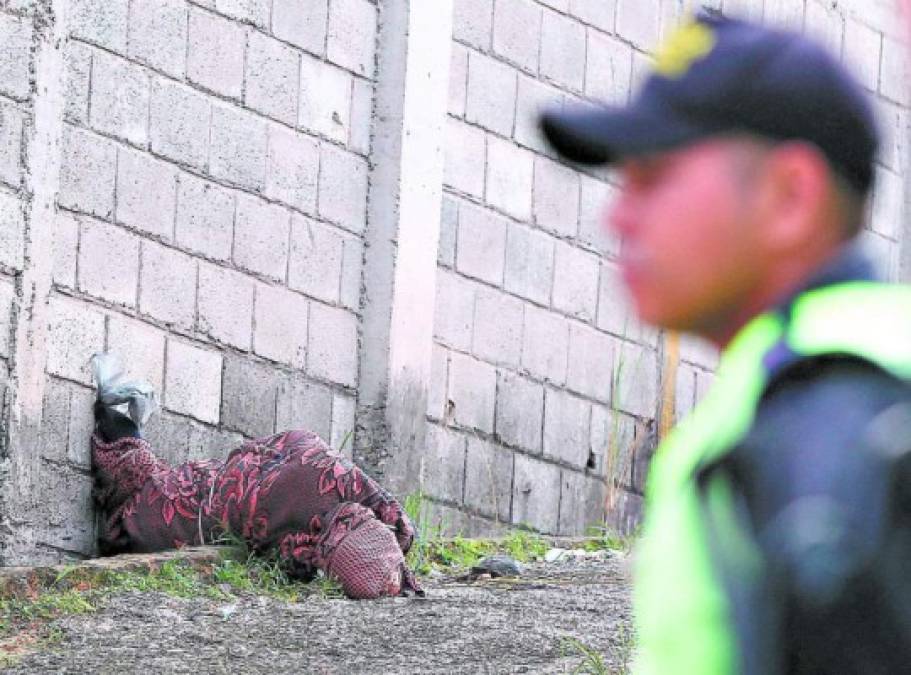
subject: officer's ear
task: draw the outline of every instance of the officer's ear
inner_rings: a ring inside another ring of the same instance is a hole
[[[835,242],[831,224],[838,214],[832,212],[837,202],[833,177],[827,161],[818,149],[806,142],[793,141],[779,144],[770,150],[765,159],[758,186],[761,208],[765,216],[760,235],[768,252],[777,255],[806,251],[808,247],[817,247]]]

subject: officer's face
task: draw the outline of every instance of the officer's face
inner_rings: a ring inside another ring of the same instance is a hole
[[[740,170],[744,151],[742,143],[732,139],[712,139],[673,151],[625,161],[620,167],[622,186],[619,196],[607,215],[608,227],[622,239],[620,268],[640,318],[654,325],[712,336],[722,331],[759,278],[762,262],[755,254],[757,244],[749,199]]]

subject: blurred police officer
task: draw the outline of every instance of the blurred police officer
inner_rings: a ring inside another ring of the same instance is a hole
[[[689,674],[793,672],[886,673],[911,671],[911,500],[905,454],[911,444],[911,289],[879,283],[853,241],[861,230],[874,170],[877,135],[869,103],[857,84],[824,50],[799,35],[704,15],[681,28],[658,53],[654,72],[628,107],[553,111],[542,116],[543,133],[562,156],[582,164],[610,164],[617,168],[622,188],[607,217],[609,228],[623,239],[619,266],[640,318],[657,326],[693,333],[713,341],[723,351],[714,387],[692,415],[658,448],[647,483],[645,524],[638,554],[635,596],[640,672]]]

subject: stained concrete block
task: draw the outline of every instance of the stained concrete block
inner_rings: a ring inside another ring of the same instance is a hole
[[[307,369],[308,375],[349,387],[357,386],[358,370],[358,324],[357,317],[348,311],[314,302],[310,306],[310,312]]]
[[[454,0],[453,19],[453,38],[477,48],[484,50],[490,49],[493,28],[493,11],[492,3],[488,0]]]
[[[297,124],[307,130],[339,142],[347,142],[351,126],[352,77],[347,71],[303,54],[300,69],[300,98]]]
[[[450,268],[454,267],[455,262],[459,204],[458,200],[444,193],[441,204],[440,233],[438,256],[439,265]]]
[[[137,301],[137,292],[139,277],[139,238],[121,228],[97,221],[88,219],[82,223],[79,252],[79,289],[87,294],[102,298],[116,304],[135,306]]]
[[[577,172],[563,165],[543,157],[538,156],[534,157],[534,220],[537,225],[560,236],[575,237],[578,231],[580,183]]]
[[[535,229],[518,224],[510,223],[508,227],[505,263],[504,286],[506,290],[543,305],[550,304],[553,279],[554,261],[554,241],[552,237]]]
[[[311,219],[295,214],[292,221],[290,265],[288,282],[290,287],[312,297],[330,303],[339,302],[340,283],[343,267],[346,238],[338,229]]]
[[[261,191],[265,184],[265,178],[267,143],[267,123],[249,113],[221,105],[213,105],[211,126],[209,168],[212,176],[255,191]]]
[[[271,5],[271,0],[215,0],[215,8],[218,12],[246,23],[250,23],[260,28],[267,28],[269,21],[269,17]]]
[[[352,456],[354,440],[356,404],[356,397],[339,394],[334,394],[332,401],[332,418],[331,433],[327,440],[330,446],[348,458]]]
[[[187,67],[187,76],[189,80],[211,91],[230,98],[240,99],[243,89],[246,33],[243,27],[231,21],[191,6],[189,18],[189,43]]]
[[[677,369],[675,385],[675,421],[678,423],[687,417],[695,406],[697,369],[686,364],[680,364]]]
[[[23,147],[23,131],[24,115],[16,108],[0,101],[0,181],[16,188],[20,185],[21,181]]]
[[[644,324],[639,320],[616,266],[608,261],[602,265],[599,293],[597,327],[621,338],[653,346],[657,345],[658,333],[657,329]]]
[[[371,146],[371,136],[374,112],[374,86],[372,82],[355,78],[353,79],[348,145],[351,150],[363,155],[369,155]]]
[[[176,242],[182,247],[215,260],[230,260],[232,247],[235,209],[235,197],[232,192],[218,185],[181,172],[178,177],[178,187],[175,232]]]
[[[596,314],[598,297],[599,275],[599,262],[598,257],[562,242],[557,242],[556,246],[553,303],[554,308],[587,322],[593,322]]]
[[[188,11],[186,2],[182,0],[145,0],[131,4],[129,19],[129,43],[127,49],[129,56],[156,69],[180,79],[184,77],[186,70],[187,38],[188,30]]]
[[[304,2],[297,0],[273,0],[271,23],[273,35],[278,38],[316,55],[324,55],[325,47],[328,15],[328,0],[308,0]]]
[[[321,217],[346,229],[357,234],[362,233],[365,227],[367,194],[367,164],[364,158],[324,143],[321,147],[319,185],[319,213]]]
[[[92,43],[119,53],[126,53],[127,43],[129,0],[73,0],[69,4],[69,25],[72,36]]]
[[[68,42],[64,48],[64,72],[65,120],[82,125],[88,124],[91,67],[92,61],[92,48],[78,42]]]
[[[599,533],[604,524],[606,486],[604,482],[596,478],[577,472],[564,469],[561,474],[561,490],[559,524],[560,535],[573,536],[581,536]]]
[[[449,351],[435,342],[432,348],[432,359],[430,385],[428,393],[426,414],[431,420],[439,421],[443,419],[446,412],[449,357]]]
[[[605,402],[610,401],[614,361],[615,341],[606,334],[582,324],[571,322],[569,327],[570,331],[567,383],[567,387],[590,398]]]
[[[608,492],[608,508],[606,521],[608,528],[624,536],[636,533],[641,523],[644,503],[641,496],[622,489],[615,489]]]
[[[223,459],[233,450],[241,446],[244,440],[241,433],[214,428],[191,420],[189,424],[188,445],[188,460]]]
[[[306,363],[309,305],[307,299],[287,289],[257,283],[255,305],[253,351],[261,356],[290,366],[303,371]]]
[[[329,9],[326,55],[329,60],[361,76],[372,77],[375,67],[375,47],[377,27],[377,6],[366,0],[332,0]]]
[[[23,240],[25,231],[24,209],[25,205],[18,197],[0,191],[0,263],[17,270],[22,269],[24,260]]]
[[[152,242],[144,241],[141,248],[142,263],[140,277],[139,306],[140,312],[185,330],[191,330],[195,324],[197,288],[197,264],[194,258],[175,250]]]
[[[92,355],[104,349],[105,318],[103,313],[82,302],[63,298],[58,296],[52,296],[49,301],[48,314],[49,319],[47,349],[47,373],[88,385],[92,382],[89,361]]]
[[[293,376],[280,380],[277,396],[276,431],[291,429],[308,429],[328,442],[331,438],[333,423],[333,392],[327,387],[316,384],[300,376]]]
[[[487,169],[486,202],[521,221],[530,221],[532,213],[532,194],[534,175],[534,154],[510,142],[491,136],[487,143]]]
[[[541,75],[562,87],[579,92],[583,91],[586,65],[586,30],[583,24],[555,12],[545,11],[543,17],[541,43],[540,70]]]
[[[171,164],[157,160],[146,154],[122,148],[118,151],[117,172],[117,204],[115,218],[117,222],[136,228],[166,240],[173,239],[176,196],[176,170]]]
[[[844,61],[865,88],[873,92],[878,91],[880,66],[882,51],[882,34],[853,19],[847,19],[845,24],[844,41]]]
[[[287,278],[288,262],[288,249],[290,230],[291,214],[287,209],[244,194],[239,194],[237,198],[237,209],[235,217],[234,232],[233,260],[240,268],[277,281],[283,281]]]
[[[277,200],[294,208],[309,213],[315,213],[316,205],[319,159],[319,144],[308,136],[285,128],[279,125],[271,125],[269,129],[268,156],[268,164],[265,189],[265,195],[271,199]]]
[[[60,191],[58,195],[58,202],[61,206],[107,219],[112,217],[114,209],[115,175],[117,164],[117,148],[115,144],[83,130],[66,125],[63,132],[60,180]]]
[[[543,447],[545,457],[566,463],[579,469],[583,469],[589,461],[591,404],[584,400],[564,391],[547,389],[545,393]]]
[[[452,403],[454,420],[458,425],[491,433],[494,429],[494,415],[496,392],[496,369],[492,366],[468,356],[452,352],[449,373],[449,399]]]
[[[221,419],[223,426],[253,437],[261,437],[271,435],[275,428],[277,394],[282,380],[280,372],[264,364],[229,355],[225,359]]]
[[[561,472],[558,467],[524,455],[515,455],[512,518],[512,523],[525,525],[544,533],[556,533],[559,525],[559,508],[561,484]]]
[[[189,439],[192,422],[189,418],[164,411],[161,411],[150,419],[143,433],[152,446],[156,454],[172,466],[179,465],[189,459]]]
[[[31,87],[30,80],[31,45],[33,36],[33,28],[31,22],[25,17],[19,17],[8,14],[0,14],[0,92],[15,99],[23,100],[29,97]]]
[[[12,278],[0,276],[0,357],[5,358],[9,358],[10,354],[10,333],[13,304],[15,297],[15,291]],[[6,375],[5,364],[0,367],[0,376]],[[3,401],[2,396],[0,396],[0,401]]]
[[[152,152],[177,162],[199,169],[205,169],[208,157],[208,149],[210,105],[207,98],[194,90],[161,78],[155,78],[152,83],[150,121],[150,147]]]
[[[480,198],[484,196],[485,172],[479,168],[484,167],[486,162],[486,134],[480,130],[457,120],[449,118],[446,124],[445,141],[444,184],[458,191]]]
[[[206,263],[200,263],[199,270],[198,305],[198,330],[216,340],[246,351],[251,348],[253,305],[255,284],[250,278],[237,272]]]
[[[474,327],[474,310],[477,285],[459,275],[438,269],[437,278],[434,327],[434,337],[445,345],[464,351],[470,351]]]
[[[475,304],[474,331],[472,352],[479,358],[489,363],[517,368],[521,357],[524,308],[522,301],[505,293],[482,286],[477,292]]]
[[[465,203],[461,204],[457,246],[456,267],[461,273],[495,285],[502,285],[505,266],[506,237],[508,220],[486,209]]]
[[[199,347],[182,341],[168,338],[167,347],[165,385],[163,404],[167,409],[213,424],[218,423],[220,415],[222,387],[222,355],[215,351]]]
[[[551,312],[526,305],[523,339],[522,367],[536,377],[561,385],[565,382],[567,369],[568,343],[568,325],[564,318]]]
[[[364,242],[359,238],[351,236],[346,236],[344,242],[340,297],[340,302],[344,308],[354,311],[360,311],[362,307],[362,274],[364,259]]]
[[[606,32],[613,32],[616,12],[616,2],[605,2],[602,0],[570,0],[569,5],[569,13],[585,23]]]
[[[145,147],[148,141],[148,131],[150,92],[150,80],[148,72],[143,68],[118,57],[102,51],[96,51],[93,56],[90,121],[93,128],[103,133],[114,136],[140,147]]]
[[[164,376],[164,362],[166,334],[161,330],[135,320],[116,314],[111,314],[108,321],[108,338],[107,345],[108,351],[119,357],[130,377],[148,382],[159,395],[163,392]]]
[[[92,482],[91,477],[73,469],[42,462],[40,466],[40,480],[49,495],[54,495],[53,506],[49,503],[43,504],[41,516],[42,527],[37,537],[39,542],[78,556],[89,556],[95,554],[96,544],[95,521],[90,515],[93,511]]]
[[[469,437],[467,441],[467,450],[465,462],[465,488],[464,501],[466,506],[478,512],[483,516],[496,519],[502,522],[509,522],[512,492],[513,453],[485,440]]]
[[[660,0],[617,0],[616,15],[616,30],[619,35],[641,49],[651,51],[656,47],[660,36]]]
[[[493,52],[522,68],[533,73],[537,73],[542,15],[542,8],[532,0],[498,0],[494,6],[493,33]]]
[[[496,424],[495,432],[497,437],[509,445],[522,448],[536,454],[540,454],[542,449],[543,413],[544,409],[544,389],[542,385],[507,371],[500,371],[497,389]]]
[[[276,120],[292,125],[296,123],[299,92],[300,55],[297,51],[278,41],[254,31],[249,34],[245,67],[245,102],[248,107]]]
[[[587,35],[588,43],[585,82],[585,95],[615,105],[622,105],[628,102],[632,75],[632,50],[629,45],[613,37],[598,32],[589,30]]]
[[[428,426],[426,449],[421,462],[421,487],[423,494],[457,504],[461,504],[465,477],[464,472],[466,449],[466,437],[461,433],[434,425]]]
[[[76,287],[76,274],[78,253],[79,223],[74,215],[59,210],[55,219],[52,247],[53,271],[53,283],[72,289]]]
[[[482,54],[471,51],[469,55],[467,101],[465,117],[467,121],[475,123],[508,138],[512,133],[515,117],[516,95],[517,80],[515,70],[509,66]]]
[[[449,113],[457,117],[464,117],[466,111],[469,49],[457,43],[453,43],[451,50],[449,81],[449,95],[447,109]]]
[[[538,118],[542,111],[548,109],[559,109],[563,107],[564,94],[557,89],[537,80],[520,74],[518,80],[516,106],[516,119],[513,137],[520,145],[542,153],[549,150],[539,126]]]
[[[911,90],[907,87],[909,80],[909,69],[907,61],[907,45],[889,37],[884,37],[883,41],[880,71],[880,82],[879,91],[886,98],[905,107],[911,106]]]
[[[650,348],[624,341],[619,350],[615,351],[616,360],[614,367],[617,374],[612,403],[615,408],[643,418],[653,418],[657,415],[659,367],[656,352]]]

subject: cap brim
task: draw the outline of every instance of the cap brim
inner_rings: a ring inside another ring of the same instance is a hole
[[[675,117],[668,111],[651,111],[632,106],[625,108],[592,108],[568,110],[550,110],[541,114],[539,122],[546,139],[559,154],[570,160],[581,164],[594,165],[610,164],[631,156],[647,154],[680,146],[706,135],[706,131],[695,127]]]

